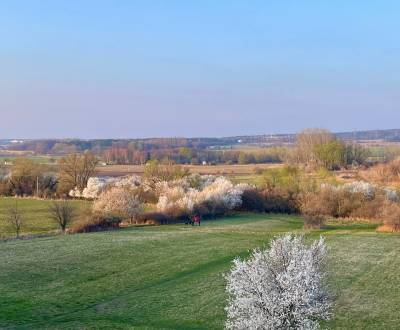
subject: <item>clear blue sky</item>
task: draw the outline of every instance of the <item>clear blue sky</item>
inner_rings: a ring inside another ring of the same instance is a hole
[[[0,6],[0,137],[38,138],[43,137],[79,137],[84,138],[182,136],[219,136],[297,131],[306,127],[322,127],[338,131],[359,129],[400,128],[400,1],[355,0],[279,1],[226,0],[194,1],[152,0],[134,1],[2,0]]]

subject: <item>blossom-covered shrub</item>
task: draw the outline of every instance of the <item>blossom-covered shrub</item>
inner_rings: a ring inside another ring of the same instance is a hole
[[[142,204],[138,197],[135,193],[135,191],[129,188],[113,187],[101,193],[98,199],[96,199],[93,205],[93,210],[95,213],[102,214],[117,215],[124,218],[128,218],[132,222],[134,218],[138,216],[142,211]]]
[[[392,202],[399,202],[399,197],[397,191],[387,187],[383,189],[384,193],[385,193],[386,199]]]
[[[373,184],[363,181],[355,181],[353,182],[344,184],[341,188],[350,192],[351,193],[360,193],[364,195],[365,197],[370,199],[374,198],[375,192],[376,192],[376,188]]]
[[[226,324],[227,329],[243,330],[252,329],[319,329],[319,320],[327,320],[330,316],[331,303],[324,285],[325,274],[324,269],[327,255],[325,243],[322,238],[308,247],[302,238],[287,235],[273,240],[269,249],[263,250],[254,250],[248,260],[235,259],[230,273],[227,277],[227,289],[229,296],[229,301],[226,309],[228,318]]]
[[[101,193],[108,189],[112,187],[126,188],[131,189],[135,189],[141,185],[141,181],[140,177],[136,176],[126,176],[118,178],[108,177],[92,177],[88,179],[87,186],[81,191],[76,187],[70,191],[69,195],[76,198],[95,199],[99,197]]]
[[[359,193],[363,194],[366,198],[370,198],[370,199],[374,198],[375,193],[377,188],[376,187],[376,186],[370,183],[363,181],[354,181],[352,182],[343,184],[343,185],[336,186],[328,184],[323,184],[321,185],[321,189],[334,191],[347,191],[351,193]]]
[[[223,177],[219,177],[214,180],[207,179],[207,180],[198,185],[199,189],[192,188],[185,179],[181,184],[173,183],[163,183],[159,185],[160,195],[157,207],[157,211],[170,213],[175,212],[192,212],[194,208],[202,205],[207,209],[207,213],[211,213],[213,208],[224,209],[225,211],[232,210],[240,205],[242,201],[241,198],[244,190],[249,189],[249,186],[244,184],[234,185],[230,181]]]

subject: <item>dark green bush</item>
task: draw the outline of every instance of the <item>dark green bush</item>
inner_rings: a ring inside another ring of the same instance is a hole
[[[242,203],[239,209],[243,211],[258,212],[264,212],[265,210],[265,198],[261,192],[256,189],[248,189],[243,192],[242,197]]]

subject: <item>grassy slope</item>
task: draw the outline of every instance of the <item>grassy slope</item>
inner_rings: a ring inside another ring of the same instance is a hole
[[[228,219],[208,222],[200,228],[181,225],[127,229],[114,232],[74,235],[43,238],[26,241],[13,241],[0,243],[0,328],[82,328],[189,329],[219,329],[223,328],[225,298],[223,273],[228,270],[232,259],[237,255],[246,256],[249,249],[265,244],[273,236],[283,232],[299,230],[303,223],[296,217],[256,215],[239,215]],[[334,319],[328,325],[333,328],[372,329],[380,328],[395,329],[400,321],[397,308],[400,302],[399,274],[400,260],[400,236],[391,234],[376,234],[369,225],[344,225],[321,232],[326,235],[332,258],[329,285],[337,297]],[[321,233],[317,232],[311,235],[316,237]]]
[[[7,207],[15,205],[16,201],[23,217],[22,233],[23,235],[30,234],[42,234],[57,230],[57,226],[55,222],[50,219],[49,213],[48,209],[51,201],[30,199],[22,199],[8,198],[0,197],[0,239],[3,238],[15,235],[12,228],[7,222],[5,218],[7,213]],[[73,201],[74,205],[79,209],[82,209],[88,205],[88,203],[83,201]]]

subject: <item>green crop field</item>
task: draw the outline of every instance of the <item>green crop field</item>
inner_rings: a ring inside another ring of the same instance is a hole
[[[23,224],[22,222],[21,235],[34,235],[50,233],[57,230],[57,225],[51,218],[50,220],[49,208],[51,201],[47,200],[43,200],[19,198],[8,198],[0,197],[0,239],[9,237],[14,235],[13,229],[6,220],[8,208],[14,206],[16,202],[21,213]],[[84,201],[71,201],[76,207],[78,212],[82,210],[90,204]]]
[[[241,214],[228,218],[206,222],[200,227],[180,225],[129,228],[110,232],[70,235],[0,242],[0,328],[19,329],[223,329],[225,317],[224,309],[226,301],[224,273],[229,270],[232,259],[237,256],[247,257],[249,249],[266,245],[273,236],[289,231],[300,232],[302,227],[301,218],[290,216]],[[317,238],[321,234],[326,236],[330,254],[328,286],[335,297],[334,318],[324,326],[335,329],[397,329],[400,322],[398,307],[400,303],[400,236],[396,234],[377,234],[373,225],[365,224],[331,224],[326,230],[309,233],[306,237]]]

